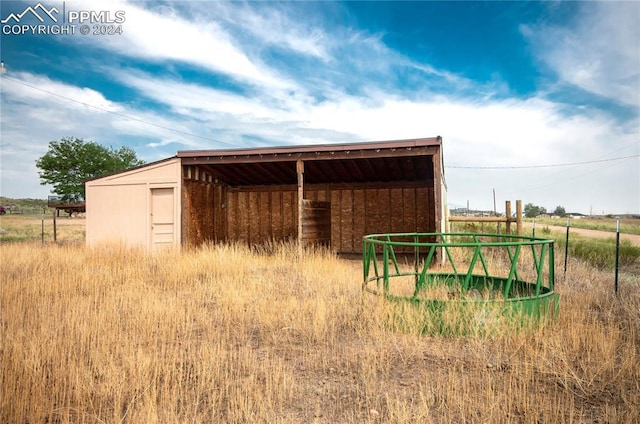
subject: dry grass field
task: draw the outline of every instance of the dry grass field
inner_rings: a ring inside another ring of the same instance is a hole
[[[574,229],[585,229],[605,231],[615,233],[619,222],[620,228],[621,233],[635,235],[640,235],[640,218],[627,218],[589,217],[582,217],[576,218],[570,220],[570,226]],[[548,218],[538,217],[534,219],[539,228],[544,228],[545,225],[566,227],[567,222],[567,218]],[[524,223],[532,224],[533,219],[527,218]]]
[[[54,239],[54,227],[52,214],[49,211],[46,216],[38,215],[8,215],[0,216],[0,243],[34,241],[39,241],[42,243],[51,243]],[[56,219],[56,241],[61,244],[76,243],[83,243],[85,239],[85,220],[83,217],[77,218],[70,218],[63,216]]]
[[[612,294],[613,276],[572,259],[565,281],[556,281],[562,304],[558,321],[537,330],[486,337],[446,337],[394,331],[385,322],[391,305],[361,291],[362,263],[340,259],[327,252],[303,252],[287,245],[255,250],[236,245],[211,246],[153,255],[116,246],[91,249],[70,241],[60,244],[30,242],[0,243],[1,278],[0,305],[0,422],[5,423],[539,423],[636,423],[640,421],[640,283],[638,275],[623,274],[619,296]],[[4,217],[0,227],[10,228]]]

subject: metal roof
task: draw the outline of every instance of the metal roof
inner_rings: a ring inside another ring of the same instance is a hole
[[[218,150],[180,151],[176,154],[184,165],[196,165],[230,186],[256,185],[297,184],[296,161],[303,160],[305,165],[305,183],[337,183],[407,181],[428,180],[433,178],[433,155],[441,155],[442,138],[438,137],[391,141],[312,145]]]

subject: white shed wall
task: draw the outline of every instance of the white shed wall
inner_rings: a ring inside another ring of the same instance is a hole
[[[94,180],[86,183],[86,240],[88,246],[95,246],[102,243],[120,243],[133,247],[140,247],[151,250],[160,247],[180,247],[181,229],[180,223],[181,175],[180,159],[173,158],[168,160],[152,163],[142,167]],[[159,229],[152,216],[154,204],[152,198],[153,189],[172,189],[174,198],[169,202],[161,202],[162,210],[158,210],[158,202],[155,203],[156,215],[163,215],[162,238],[154,237],[154,228]],[[169,228],[172,223],[174,228]]]

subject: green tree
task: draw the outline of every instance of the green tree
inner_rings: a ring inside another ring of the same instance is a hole
[[[554,211],[553,214],[558,216],[563,217],[566,215],[566,211],[564,207],[560,206],[557,206]]]
[[[534,218],[538,216],[547,212],[546,208],[534,205],[531,203],[527,203],[524,207],[524,209],[525,217],[530,218]]]
[[[138,158],[133,150],[124,146],[117,149],[103,147],[97,143],[73,137],[67,137],[57,141],[49,141],[48,152],[36,161],[36,165],[39,169],[40,185],[52,184],[54,193],[62,197],[63,201],[82,201],[85,197],[85,181],[121,171],[131,167],[142,165],[144,162]]]

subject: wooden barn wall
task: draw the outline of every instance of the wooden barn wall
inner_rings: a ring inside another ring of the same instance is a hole
[[[327,201],[331,203],[331,246],[334,251],[348,253],[357,253],[362,251],[362,238],[365,234],[396,232],[435,232],[435,203],[433,181],[405,184],[401,187],[390,187],[378,184],[338,185],[305,185],[305,199],[319,201]],[[231,187],[227,191],[227,228],[229,240],[235,240],[253,244],[257,244],[272,240],[292,240],[297,238],[297,220],[298,210],[296,186]]]
[[[266,187],[251,190],[230,188],[227,192],[227,212],[228,238],[232,241],[239,241],[251,244],[258,244],[273,240],[295,240],[297,235],[297,226],[298,208],[296,187],[278,187],[264,186]]]
[[[315,189],[311,187],[305,190],[305,198],[313,200],[326,200],[331,202],[331,245],[333,250],[344,253],[360,253],[362,249],[362,237],[366,234],[400,232],[435,232],[435,200],[433,187],[420,186],[408,187],[381,187],[352,187]]]
[[[208,241],[218,242],[226,240],[226,218],[224,208],[224,203],[226,187],[216,182],[213,178],[196,167],[187,166],[183,168],[183,211],[182,218],[183,242],[190,245],[198,245]]]
[[[330,247],[331,243],[331,206],[330,202],[304,199],[303,203],[302,220],[301,225],[303,230],[301,240],[305,246],[321,246]]]

